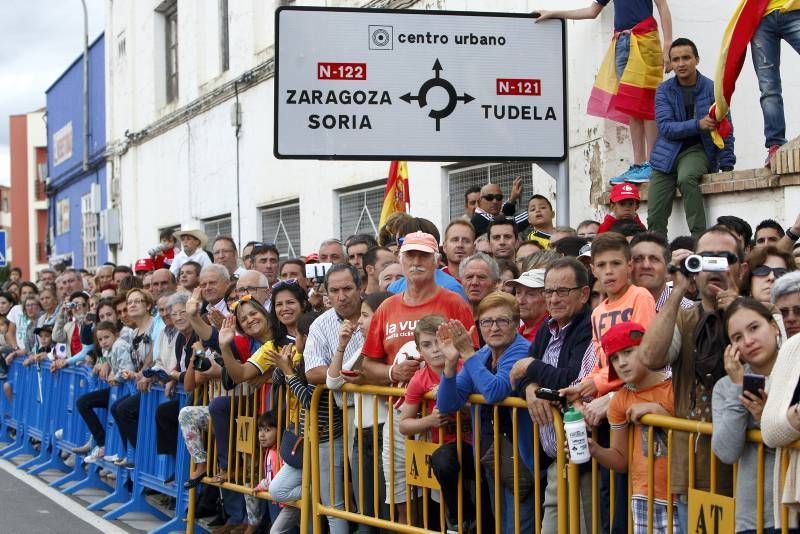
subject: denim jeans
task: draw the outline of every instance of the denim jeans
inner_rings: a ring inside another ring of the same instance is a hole
[[[764,122],[765,146],[782,145],[786,143],[785,132],[785,121],[780,70],[780,52],[781,40],[785,40],[796,52],[800,54],[800,9],[784,13],[774,11],[762,19],[751,41],[751,53],[761,95],[760,100]]]
[[[334,478],[333,485],[334,489],[333,500],[330,494],[330,471],[331,453],[330,442],[320,443],[319,454],[320,486],[320,497],[323,505],[344,510],[343,484],[344,480],[344,464],[343,441],[341,436],[333,440],[333,464]],[[349,527],[347,521],[338,518],[328,517],[330,534],[349,534]]]
[[[516,532],[515,527],[515,518],[514,514],[515,506],[519,506],[520,522],[519,534],[533,534],[534,530],[534,511],[533,492],[526,498],[518,502],[515,502],[513,491],[507,488],[501,483],[500,488],[501,496],[495,495],[494,486],[494,473],[489,469],[485,467],[483,469],[487,483],[493,514],[499,511],[501,518],[500,522],[501,526],[500,534],[513,534]],[[482,439],[482,443],[491,443],[491,437],[485,436]],[[497,504],[498,497],[501,502]],[[489,440],[484,442],[485,439]]]
[[[385,484],[383,470],[380,465],[380,460],[382,453],[383,428],[385,424],[380,424],[378,428],[377,445],[377,452],[373,446],[373,435],[375,431],[374,426],[363,429],[363,459],[359,462],[359,439],[357,433],[354,429],[355,437],[351,454],[349,458],[352,482],[352,488],[359,513],[367,516],[388,518],[388,507],[385,503]],[[361,534],[378,534],[380,529],[366,525],[360,524],[357,531]],[[363,470],[363,478],[364,486],[363,491],[364,497],[363,508],[360,502],[359,469]],[[375,483],[375,473],[373,467],[375,454],[379,458],[377,487]],[[378,514],[375,513],[375,500],[376,492],[379,506]]]

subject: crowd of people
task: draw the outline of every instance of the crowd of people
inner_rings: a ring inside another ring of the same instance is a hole
[[[583,221],[574,228],[554,226],[554,211],[545,196],[532,195],[524,212],[510,214],[495,183],[479,188],[477,204],[469,205],[474,191],[465,193],[465,212],[440,230],[431,220],[394,213],[377,234],[322,240],[318,250],[300,258],[283,258],[274,243],[249,242],[240,251],[232,237],[216,236],[211,243],[198,228],[163,234],[160,245],[131,268],[106,264],[94,272],[43,269],[29,282],[14,268],[0,295],[3,375],[17,357],[27,366],[48,359],[53,373],[68,366],[87,366],[110,386],[131,380],[137,391],[109,405],[109,389],[98,389],[78,398],[76,405],[92,436],[89,442],[73,451],[87,465],[102,459],[133,469],[132,458],[105,455],[106,431],[95,410],[108,408],[125,443],[136,446],[140,395],[160,381],[170,398],[179,383],[189,393],[214,380],[243,387],[236,396],[217,395],[205,406],[180,407],[176,399],[160,405],[155,416],[158,454],[175,454],[179,430],[194,463],[186,487],[200,486],[216,461],[217,482],[223,482],[230,457],[231,417],[239,403],[251,403],[259,388],[285,386],[290,400],[279,414],[277,399],[264,406],[258,423],[265,468],[259,490],[281,504],[300,498],[303,464],[280,455],[275,430],[293,428],[290,412],[298,415],[296,435],[302,437],[314,389],[322,384],[335,392],[318,410],[320,479],[322,504],[342,508],[346,489],[362,514],[403,522],[413,496],[407,494],[405,463],[406,435],[439,444],[430,466],[440,485],[446,529],[467,532],[475,525],[475,485],[485,484],[483,519],[491,530],[493,511],[498,511],[503,532],[514,532],[514,509],[518,507],[521,532],[533,531],[533,477],[541,477],[543,532],[556,532],[558,474],[551,401],[537,397],[539,389],[556,390],[581,411],[587,424],[598,432],[589,450],[603,468],[602,487],[607,488],[610,469],[617,479],[615,503],[603,492],[600,517],[604,530],[626,529],[629,505],[635,531],[647,530],[647,433],[636,432],[629,466],[628,427],[650,412],[714,423],[714,434],[695,439],[695,466],[708,466],[712,453],[725,464],[737,464],[737,531],[753,530],[758,446],[744,441],[747,429],[762,427],[767,446],[763,462],[765,527],[779,526],[780,477],[773,475],[775,451],[800,437],[796,357],[800,356],[800,217],[787,229],[769,218],[752,227],[737,216],[725,216],[696,236],[679,236],[669,242],[663,234],[646,230],[637,218],[638,194],[635,184],[614,185],[605,221]],[[710,471],[699,467],[688,481],[688,435],[675,432],[671,465],[666,464],[666,437],[655,431],[655,532],[666,529],[666,507],[673,505],[676,525],[686,525],[688,487],[711,489]],[[222,508],[227,522],[218,530],[256,532],[260,525],[271,525],[271,532],[292,532],[301,521],[298,508],[269,506],[259,497],[223,490]],[[493,432],[500,433],[501,457],[520,457],[519,490],[501,471],[501,493],[494,492]],[[339,393],[344,383],[405,387],[403,402],[388,404],[385,398]],[[526,400],[528,412],[472,410],[465,403],[474,392],[493,404],[515,395]],[[591,470],[580,470],[586,529],[591,519]],[[717,493],[733,492],[731,470],[720,464],[713,485]],[[532,431],[538,424],[541,464],[535,473]],[[331,532],[350,532],[347,520],[328,517]],[[204,435],[212,424],[216,456],[208,457]],[[6,376],[3,392],[12,400],[15,384]],[[511,446],[512,428],[518,428],[518,452]],[[672,495],[666,495],[666,470],[670,470]],[[470,221],[487,221],[482,235]],[[344,449],[349,450],[349,471],[344,469]],[[459,493],[464,504],[459,522]],[[627,476],[633,492],[628,501]]]

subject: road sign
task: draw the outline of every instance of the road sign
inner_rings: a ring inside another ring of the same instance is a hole
[[[495,160],[499,159],[561,161],[567,156],[565,36],[563,20],[550,20],[537,24],[531,15],[491,13],[296,7],[286,7],[276,10],[276,50],[274,154],[279,158],[393,160]]]
[[[7,267],[7,249],[6,230],[0,230],[0,267]]]

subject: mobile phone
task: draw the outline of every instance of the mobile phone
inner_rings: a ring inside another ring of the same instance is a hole
[[[765,389],[765,376],[757,374],[745,373],[743,379],[743,390],[748,391],[757,397],[761,397],[759,390]]]
[[[536,397],[544,400],[553,401],[560,403],[562,410],[566,410],[567,406],[567,400],[564,396],[559,394],[558,391],[547,388],[540,387],[536,391]]]
[[[357,371],[355,371],[342,369],[340,372],[343,375],[349,377],[357,377],[361,374]]]

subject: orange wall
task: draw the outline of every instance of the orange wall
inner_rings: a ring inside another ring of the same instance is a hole
[[[9,233],[9,243],[13,250],[13,265],[22,268],[22,279],[31,279],[30,266],[28,203],[29,196],[28,185],[27,136],[27,117],[23,115],[10,116],[10,171],[11,187],[10,206],[12,227]]]

